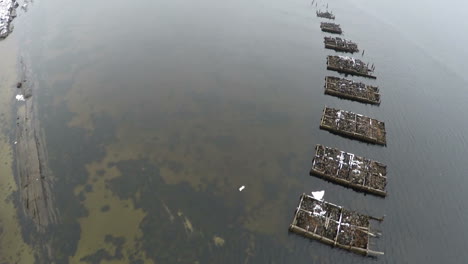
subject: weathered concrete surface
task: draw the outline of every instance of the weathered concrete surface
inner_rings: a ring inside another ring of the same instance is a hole
[[[10,24],[14,17],[16,17],[16,8],[19,4],[14,0],[0,0],[0,38],[4,38],[8,36],[8,35],[11,31]]]
[[[17,97],[18,101],[16,140],[16,158],[17,172],[19,179],[20,198],[26,216],[34,222],[37,231],[42,232],[46,230],[48,225],[57,221],[56,210],[53,204],[53,199],[51,193],[51,187],[53,183],[53,177],[48,167],[46,150],[43,135],[37,119],[37,112],[32,95],[33,87],[33,83],[26,78],[28,75],[27,69],[22,62],[23,79],[22,77],[23,86],[18,91],[24,100]]]

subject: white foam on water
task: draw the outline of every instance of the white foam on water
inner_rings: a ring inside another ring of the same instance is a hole
[[[17,96],[15,97],[17,101],[25,101],[24,95],[21,94],[17,94],[19,95],[15,95]]]

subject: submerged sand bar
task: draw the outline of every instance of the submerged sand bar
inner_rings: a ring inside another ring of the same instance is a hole
[[[364,192],[384,197],[387,195],[386,189],[387,181],[387,167],[382,163],[358,156],[354,154],[345,152],[335,148],[331,148],[321,145],[317,145],[315,149],[315,155],[312,161],[312,167],[310,173],[311,174],[347,187],[353,188],[355,190]]]
[[[338,134],[370,143],[382,145],[386,145],[386,138],[385,123],[372,118],[346,111],[327,107],[324,107],[323,115],[321,119],[320,128]]]
[[[347,79],[328,76],[325,79],[325,94],[336,96],[342,98],[361,102],[366,103],[378,105],[380,104],[380,97],[379,88],[375,86],[371,86],[360,82],[357,82]]]
[[[376,256],[383,255],[385,252],[374,251],[369,248],[370,237],[377,237],[377,234],[371,230],[370,224],[370,220],[375,219],[369,216],[345,209],[341,207],[305,194],[301,194],[299,205],[295,213],[293,221],[289,228],[289,231],[310,238],[315,239],[325,244],[340,248],[359,254],[366,256]]]

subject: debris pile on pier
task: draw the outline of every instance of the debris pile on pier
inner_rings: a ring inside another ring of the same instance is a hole
[[[333,23],[325,22],[321,22],[321,23],[320,27],[322,31],[331,33],[340,34],[342,33],[342,31],[340,27],[340,25]]]
[[[359,51],[358,46],[357,44],[349,40],[344,39],[337,37],[326,37],[324,38],[325,48],[330,49],[332,49],[338,51],[354,53]]]
[[[370,220],[384,221],[380,219],[352,211],[322,200],[324,190],[320,192],[312,192],[312,197],[303,193],[288,231],[310,238],[314,239],[326,244],[366,256],[372,256],[383,255],[383,252],[375,251],[369,248],[371,238],[379,236],[370,226]],[[315,153],[312,163],[310,174],[355,190],[384,197],[387,195],[386,187],[387,183],[387,167],[382,163],[333,148],[328,147],[318,144],[315,148]],[[333,108],[325,107],[320,122],[320,128],[347,137],[375,144],[386,145],[385,123],[359,114]],[[378,87],[347,79],[330,76],[325,76],[325,94],[370,104],[379,105],[381,100]],[[327,56],[327,70],[376,79],[374,75],[374,64],[370,66],[359,59],[343,56]],[[332,49],[336,51],[354,53],[359,51],[358,45],[354,42],[338,37],[324,37],[324,44],[326,49]],[[343,32],[339,24],[325,22],[321,22],[320,27],[322,31],[341,35]],[[329,12],[327,3],[327,12],[316,11],[317,17],[335,20],[335,16]]]
[[[14,17],[16,17],[16,8],[19,4],[14,0],[0,0],[0,39],[7,37],[11,30],[10,28],[10,24]]]
[[[335,17],[332,13],[327,11],[325,12],[323,12],[319,10],[319,11],[316,12],[317,17],[325,18],[334,20],[335,18]]]
[[[386,145],[385,123],[362,115],[332,108],[324,107],[323,115],[321,119],[320,128],[338,134],[361,140],[366,142],[383,145]]]
[[[327,94],[343,98],[376,105],[380,104],[380,96],[378,87],[367,85],[363,83],[350,80],[342,78],[327,76],[325,79],[325,94]]]
[[[372,78],[376,79],[376,77],[372,75],[373,71],[373,67],[371,68],[361,60],[345,56],[327,56],[327,69],[337,71],[343,73],[362,76],[365,77]]]
[[[349,153],[334,148],[330,148],[322,145],[317,145],[315,149],[316,151],[312,163],[311,174],[342,185],[353,188],[353,189],[385,197],[387,195],[386,188],[387,181],[386,172],[386,165],[379,162],[368,159]]]
[[[384,252],[374,251],[369,248],[370,237],[378,237],[371,229],[370,224],[372,217],[357,213],[325,201],[316,199],[310,195],[303,194],[301,198],[292,223],[289,228],[290,231],[319,241],[326,244],[344,249],[359,254],[366,256],[384,255]]]

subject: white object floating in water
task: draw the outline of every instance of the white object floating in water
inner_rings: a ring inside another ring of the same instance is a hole
[[[245,188],[244,184],[243,187],[242,185],[239,189],[239,191],[243,191]]]
[[[311,192],[313,197],[318,200],[322,200],[325,192],[324,190],[321,191]]]
[[[17,96],[16,94],[16,100],[19,101],[25,101],[25,99],[23,95],[22,94],[18,94]]]
[[[17,141],[15,141],[14,143],[16,146],[17,142]]]

